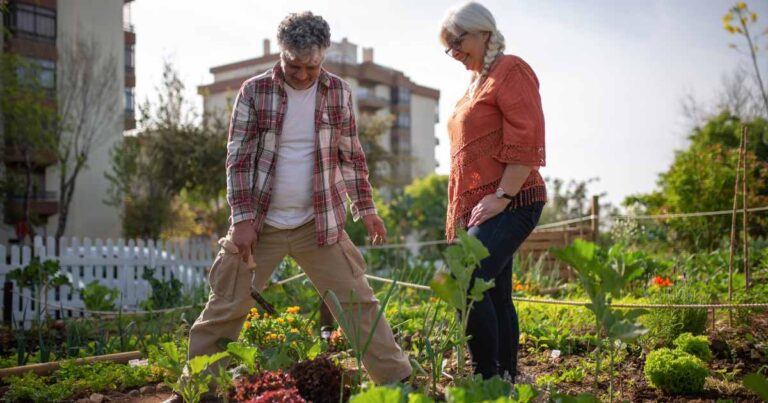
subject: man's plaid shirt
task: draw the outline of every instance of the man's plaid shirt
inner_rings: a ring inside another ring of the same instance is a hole
[[[345,204],[346,194],[352,201],[353,219],[376,213],[371,191],[365,157],[358,138],[350,85],[338,77],[323,70],[319,75],[315,111],[315,160],[313,178],[313,200],[314,214],[318,245],[328,245],[336,243],[343,233],[346,215]],[[271,193],[275,175],[277,152],[279,146],[287,102],[283,72],[279,63],[270,70],[244,82],[235,101],[230,123],[226,160],[227,180],[227,197],[232,212],[231,225],[246,220],[252,220],[258,238],[264,223],[270,204]]]

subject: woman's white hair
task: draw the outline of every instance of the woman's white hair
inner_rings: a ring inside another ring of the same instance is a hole
[[[502,54],[505,48],[505,38],[497,28],[495,19],[489,10],[479,3],[471,1],[449,9],[441,25],[440,40],[447,48],[456,37],[464,33],[489,32],[490,36],[486,48],[483,67],[479,73],[473,73],[469,89],[469,94],[471,98],[479,86],[486,77],[497,57]]]

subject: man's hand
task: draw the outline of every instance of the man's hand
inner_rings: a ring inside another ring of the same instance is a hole
[[[363,216],[362,219],[366,227],[369,236],[371,240],[372,245],[380,245],[386,242],[386,238],[387,232],[382,219],[378,215],[374,214],[368,214],[370,215]]]
[[[489,194],[484,197],[475,207],[471,212],[471,216],[469,220],[468,227],[478,226],[489,219],[492,218],[502,212],[509,204],[511,200],[505,199],[499,199],[493,194]]]
[[[232,241],[237,247],[243,262],[247,263],[251,253],[251,249],[256,239],[256,235],[252,221],[248,220],[246,221],[242,221],[235,224],[232,233]]]

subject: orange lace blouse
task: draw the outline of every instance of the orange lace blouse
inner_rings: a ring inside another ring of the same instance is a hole
[[[492,68],[472,99],[467,94],[457,102],[454,113],[447,121],[451,152],[451,164],[448,191],[448,207],[446,223],[446,235],[449,242],[454,239],[457,225],[465,228],[474,207],[483,197],[494,192],[498,187],[507,164],[530,166],[534,168],[511,203],[513,207],[521,206],[547,200],[546,187],[537,167],[545,166],[545,141],[544,120],[537,77],[528,64],[519,57],[508,55],[501,57]]]

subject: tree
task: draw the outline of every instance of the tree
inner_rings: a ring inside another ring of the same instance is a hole
[[[210,233],[194,226],[203,226],[209,230],[215,230],[222,234],[226,231],[228,211],[225,201],[225,182],[224,167],[226,156],[226,125],[222,120],[204,114],[201,119],[184,97],[184,86],[172,65],[167,62],[164,67],[163,80],[155,103],[145,102],[140,108],[140,130],[138,134],[128,137],[112,151],[112,172],[106,175],[112,184],[108,202],[115,205],[124,205],[123,220],[123,230],[126,236],[155,238],[182,237]]]
[[[122,115],[119,107],[120,103],[119,84],[115,78],[118,67],[115,55],[102,53],[102,47],[97,38],[79,36],[73,39],[63,38],[59,47],[58,62],[60,75],[58,80],[58,97],[60,118],[56,127],[59,186],[58,222],[55,234],[56,238],[62,237],[66,229],[70,207],[74,196],[78,176],[87,167],[89,156],[109,139],[105,134],[122,129]]]
[[[42,191],[41,184],[35,184],[33,176],[36,171],[42,168],[40,161],[50,157],[56,150],[56,136],[51,130],[57,123],[55,103],[40,81],[37,66],[13,54],[3,53],[0,57],[0,109],[2,116],[4,144],[12,147],[8,151],[20,159],[21,177],[9,171],[3,178],[3,189],[6,196],[17,197],[22,195],[21,212],[19,220],[28,226],[30,243],[34,235],[34,228],[31,224],[39,224],[40,219],[31,212],[31,203],[35,192]],[[3,152],[3,159],[8,154]],[[3,161],[4,168],[8,161]]]
[[[758,94],[759,94],[764,107],[763,111],[768,117],[768,95],[763,81],[761,72],[758,64],[757,55],[759,48],[757,43],[758,37],[751,32],[749,28],[754,28],[758,18],[758,14],[750,10],[745,2],[739,2],[735,6],[731,7],[722,19],[724,29],[731,34],[737,35],[742,35],[747,43],[748,53],[753,69],[753,75]],[[729,46],[737,50],[740,48],[735,43]],[[736,17],[736,25],[732,25]]]
[[[391,128],[394,117],[391,115],[372,115],[364,114],[359,118],[358,131],[358,136],[366,156],[366,160],[369,171],[369,181],[374,188],[378,188],[387,187],[391,188],[398,183],[392,174],[397,165],[408,158],[394,154],[381,145],[380,141],[383,135]]]
[[[600,180],[597,178],[591,178],[582,181],[570,180],[567,184],[564,180],[557,178],[546,178],[547,187],[549,194],[548,201],[544,207],[539,223],[544,224],[588,216],[592,214],[592,196],[589,191],[589,185]],[[614,209],[610,203],[604,203],[600,205],[600,211],[604,214],[610,214]],[[607,193],[602,193],[597,195],[603,197]]]
[[[623,204],[640,206],[650,214],[671,213],[683,213],[707,211],[728,210],[732,208],[738,153],[738,140],[741,130],[741,122],[732,115],[725,113],[712,119],[701,128],[696,128],[689,137],[691,144],[687,150],[678,151],[669,170],[661,174],[658,181],[659,190],[649,194],[629,196]],[[668,240],[677,248],[715,249],[730,232],[731,216],[673,218],[666,223],[669,229]],[[746,154],[748,187],[747,202],[749,206],[763,206],[768,204],[768,164],[764,158],[765,144],[759,141],[752,141]],[[765,217],[754,215],[750,217],[751,224],[750,231],[753,236],[765,235],[768,222]],[[750,123],[750,136],[761,136],[768,128],[764,120],[757,119]]]

